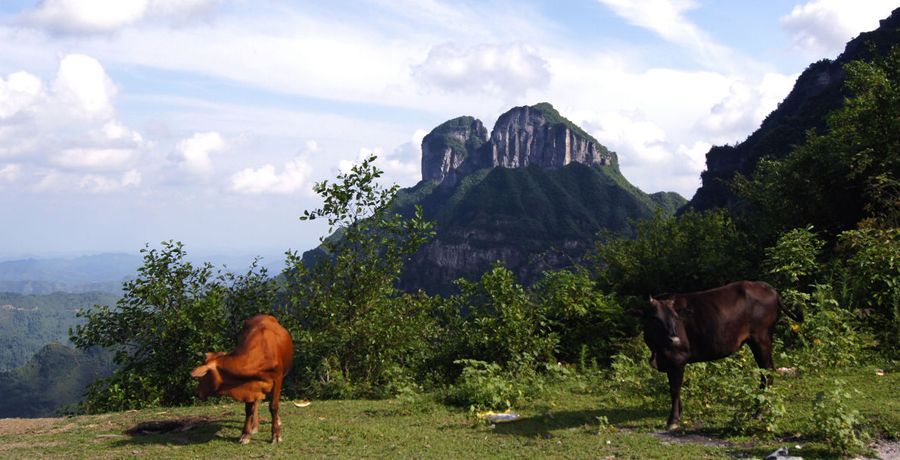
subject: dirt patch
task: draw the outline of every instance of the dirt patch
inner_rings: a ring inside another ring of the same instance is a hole
[[[664,444],[699,444],[711,447],[729,447],[734,446],[734,444],[718,438],[694,433],[687,433],[679,431],[659,431],[652,434]]]
[[[47,432],[50,429],[57,429],[56,425],[64,419],[57,418],[37,418],[33,419],[15,418],[8,418],[4,419],[0,419],[0,435],[38,434]]]
[[[886,460],[895,460],[900,459],[900,441],[879,440],[872,447],[876,454],[875,458]],[[867,458],[869,457],[856,457],[859,459]]]
[[[220,417],[204,416],[199,417],[187,417],[174,419],[154,421],[147,421],[139,423],[125,430],[126,434],[134,436],[139,435],[147,435],[177,432],[184,432],[199,426],[220,420]]]

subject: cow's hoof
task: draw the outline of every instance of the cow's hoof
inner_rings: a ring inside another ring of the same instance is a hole
[[[253,434],[259,433],[258,432],[258,427],[253,427],[255,428],[252,428],[250,433]]]
[[[251,439],[250,435],[244,435],[239,439],[239,443],[243,445],[247,444],[249,443]]]
[[[273,437],[271,441],[272,444],[282,443],[282,438],[279,434],[279,436]]]

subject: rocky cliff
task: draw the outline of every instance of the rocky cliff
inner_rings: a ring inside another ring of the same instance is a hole
[[[617,157],[581,128],[563,117],[549,103],[540,103],[533,106],[515,107],[499,117],[489,137],[481,121],[467,116],[452,119],[437,127],[422,140],[422,170],[423,180],[432,180],[453,185],[462,177],[478,169],[498,167],[515,168],[533,165],[548,169],[560,168],[572,163],[579,163],[591,166],[617,166]]]
[[[841,106],[848,94],[844,87],[844,65],[853,60],[869,60],[887,53],[891,47],[900,44],[900,8],[898,8],[873,31],[860,34],[848,43],[843,53],[834,61],[826,59],[812,64],[800,75],[792,90],[776,110],[769,114],[758,129],[743,142],[735,146],[713,146],[707,154],[707,168],[701,175],[702,185],[691,200],[680,212],[691,209],[700,210],[736,205],[737,199],[729,185],[736,174],[752,175],[760,159],[764,157],[779,159],[786,157],[794,147],[804,142],[806,132],[811,129],[821,132],[825,129],[827,114]]]
[[[432,180],[441,182],[451,174],[459,170],[464,162],[470,157],[470,152],[475,153],[488,139],[488,133],[481,121],[469,116],[463,116],[445,122],[435,128],[422,139],[422,179],[426,181]]]

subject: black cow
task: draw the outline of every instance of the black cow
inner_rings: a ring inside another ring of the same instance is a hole
[[[709,361],[726,357],[737,351],[744,343],[748,343],[760,368],[773,369],[772,350],[773,330],[782,306],[777,291],[765,282],[741,281],[706,291],[672,295],[662,299],[650,298],[650,303],[642,312],[644,339],[651,351],[650,366],[668,375],[672,405],[668,423],[668,429],[677,429],[682,413],[680,395],[685,365],[689,363]],[[768,384],[763,377],[762,385]]]

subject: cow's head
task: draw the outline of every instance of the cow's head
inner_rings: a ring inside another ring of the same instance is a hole
[[[197,391],[197,396],[204,401],[208,397],[216,394],[222,382],[221,376],[217,368],[217,359],[227,353],[221,352],[210,352],[205,354],[205,360],[204,364],[193,369],[191,373],[192,377],[199,379]]]
[[[686,346],[686,337],[684,339],[679,315],[675,308],[673,299],[666,299],[658,300],[651,297],[648,304],[642,311],[642,319],[645,341],[651,350],[650,365],[656,369],[661,369],[657,360],[657,355],[663,352],[667,355]]]

